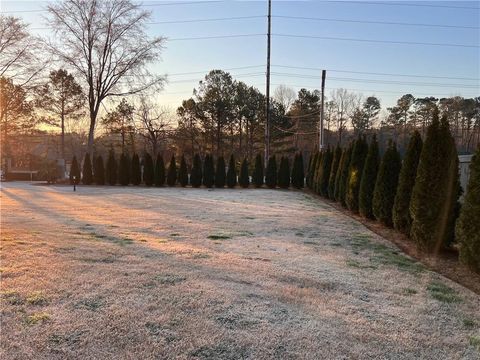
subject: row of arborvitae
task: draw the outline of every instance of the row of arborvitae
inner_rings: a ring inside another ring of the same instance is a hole
[[[237,184],[244,188],[249,187],[250,183],[258,188],[265,184],[270,188],[287,188],[291,185],[296,188],[304,188],[304,171],[303,158],[301,154],[295,155],[292,171],[291,171],[288,157],[282,157],[278,169],[275,155],[269,158],[265,177],[261,154],[257,155],[255,159],[254,170],[250,178],[248,161],[245,157],[241,164],[239,174],[237,174],[235,159],[232,154],[227,168],[223,156],[218,157],[215,166],[213,156],[207,154],[203,161],[197,153],[194,157],[190,173],[183,155],[178,169],[175,157],[173,155],[166,170],[162,155],[157,156],[155,163],[150,155],[146,153],[141,164],[138,154],[134,154],[131,159],[127,154],[122,154],[117,162],[114,152],[111,150],[105,167],[102,156],[93,157],[93,166],[89,153],[85,155],[81,175],[79,165],[75,156],[72,161],[70,175],[71,184],[81,182],[86,185],[94,184],[101,185],[114,185],[119,184],[125,186],[130,184],[137,185],[143,183],[147,186],[174,186],[178,184],[183,187],[190,185],[197,188],[201,186],[222,188],[226,186],[233,189]]]
[[[461,211],[458,200],[460,193],[458,158],[453,137],[450,132],[446,118],[439,119],[437,111],[431,124],[428,128],[424,144],[419,133],[415,131],[410,140],[403,162],[394,142],[390,141],[384,154],[380,158],[378,142],[374,134],[369,145],[364,137],[360,137],[344,149],[338,147],[315,154],[310,161],[307,177],[307,183],[310,188],[322,196],[338,202],[344,207],[369,219],[375,219],[386,226],[391,227],[412,238],[421,252],[435,253],[452,245],[455,239],[459,246],[461,260],[480,273],[480,154],[478,149],[472,163],[470,179],[464,204]]]

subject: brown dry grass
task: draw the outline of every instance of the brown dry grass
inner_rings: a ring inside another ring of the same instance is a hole
[[[160,358],[239,359],[295,358],[302,359],[334,358],[477,359],[479,355],[476,339],[480,336],[480,296],[404,256],[392,245],[357,222],[307,194],[295,191],[253,190],[157,189],[109,187],[80,187],[75,194],[67,187],[47,187],[18,183],[3,184],[1,196],[1,336],[0,359],[156,359]]]

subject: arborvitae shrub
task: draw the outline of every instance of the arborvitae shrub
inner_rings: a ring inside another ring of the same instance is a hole
[[[131,180],[132,184],[138,186],[141,182],[141,170],[139,157],[135,152],[132,157],[131,164]]]
[[[315,152],[315,154],[310,156],[309,169],[308,167],[307,176],[307,184],[308,188],[312,189],[313,187],[313,179],[317,161],[318,159],[318,152]]]
[[[353,141],[346,150],[345,155],[344,162],[341,169],[339,181],[338,201],[340,202],[343,207],[347,206],[346,202],[346,198],[348,181],[350,165],[354,145]]]
[[[214,167],[213,158],[211,155],[207,154],[204,161],[203,181],[203,185],[208,188],[212,188],[214,184],[214,175],[215,171]]]
[[[158,154],[156,159],[155,166],[155,186],[159,187],[164,186],[165,182],[165,166],[163,158],[160,154]]]
[[[105,170],[104,166],[103,157],[100,155],[96,157],[95,164],[95,170],[94,174],[95,178],[95,183],[98,185],[105,185]]]
[[[334,197],[335,202],[340,202],[340,188],[342,173],[344,166],[346,160],[345,159],[347,153],[348,147],[346,147],[342,149],[342,155],[341,155],[336,175],[335,176]]]
[[[410,210],[409,209],[419,161],[423,143],[419,132],[415,131],[410,139],[408,147],[402,165],[401,171],[399,177],[399,181],[395,198],[393,210],[393,220],[394,228],[399,231],[408,236],[410,234],[411,222]]]
[[[395,143],[390,142],[380,164],[376,181],[372,203],[372,207],[373,213],[376,219],[385,225],[391,227],[393,227],[392,212],[398,181],[401,165],[401,159],[396,147]]]
[[[235,187],[237,183],[237,175],[235,165],[235,160],[233,154],[232,154],[230,158],[229,164],[227,172],[227,178],[226,182],[228,187],[231,188]]]
[[[239,179],[239,185],[244,188],[246,188],[248,187],[250,182],[249,179],[248,166],[248,162],[246,158],[244,158],[241,165]]]
[[[478,147],[470,165],[470,175],[463,205],[458,219],[456,225],[456,239],[459,244],[459,253],[460,261],[465,264],[473,270],[480,273],[480,147]]]
[[[303,158],[302,153],[299,153],[295,155],[294,162],[292,170],[292,174],[291,178],[292,180],[292,184],[295,188],[300,189],[304,187],[304,179]]]
[[[332,166],[333,154],[330,148],[331,147],[328,147],[323,156],[322,167],[321,174],[320,172],[319,187],[319,193],[324,197],[328,197],[328,184],[330,176],[331,166]]]
[[[315,167],[314,177],[312,182],[313,186],[312,188],[316,193],[320,193],[320,181],[323,168],[324,154],[325,156],[324,152],[319,152],[319,156],[317,160],[316,169]]]
[[[377,175],[380,161],[378,144],[375,133],[370,143],[367,156],[366,158],[360,185],[359,200],[359,213],[366,218],[373,219],[374,217],[372,206],[373,197]]]
[[[202,167],[202,162],[200,157],[199,154],[195,154],[194,156],[192,168],[191,172],[190,181],[191,186],[197,188],[201,186],[202,182],[202,174],[203,176]]]
[[[106,172],[106,180],[109,185],[115,185],[117,182],[117,163],[113,149],[112,148],[109,152],[109,156],[107,161]]]
[[[93,180],[92,168],[91,161],[89,153],[86,153],[85,155],[82,172],[82,183],[86,185],[88,185],[92,184]]]
[[[121,154],[119,165],[119,181],[121,185],[126,186],[130,183],[130,163],[128,155],[124,153]]]
[[[260,154],[257,154],[255,160],[255,166],[252,180],[254,185],[258,188],[262,187],[264,180],[262,157]]]
[[[359,193],[362,173],[363,173],[363,169],[368,150],[368,145],[364,137],[359,137],[355,143],[352,152],[352,156],[348,173],[347,184],[346,202],[348,209],[356,213],[358,212],[359,197]]]
[[[339,166],[342,153],[342,148],[338,145],[337,145],[333,153],[332,165],[331,167],[328,185],[328,196],[331,200],[335,200],[335,182],[337,173]]]
[[[149,153],[145,153],[143,163],[144,163],[143,174],[143,180],[146,186],[152,186],[154,182],[154,169],[153,160],[150,154]]]
[[[180,167],[178,173],[178,178],[179,182],[182,187],[186,187],[188,184],[188,171],[187,166],[184,155],[183,154],[181,158]]]
[[[70,184],[79,184],[80,180],[80,170],[76,156],[73,156],[72,163],[71,162],[70,172],[69,176]]]
[[[273,155],[269,157],[267,165],[265,181],[266,185],[270,188],[275,188],[277,185],[277,170],[276,157]]]
[[[215,170],[215,187],[218,188],[223,188],[225,185],[226,180],[225,165],[225,161],[223,156],[219,156],[217,159],[217,162]]]
[[[173,187],[171,186],[175,186],[177,181],[177,168],[176,164],[175,155],[172,155],[168,170],[167,177],[167,185]]]
[[[282,157],[280,163],[280,165],[278,175],[278,183],[279,187],[286,189],[290,186],[290,170],[289,161],[288,157]]]
[[[446,119],[441,126],[438,117],[438,108],[434,113],[432,122],[428,128],[426,138],[421,153],[410,205],[410,213],[412,218],[411,235],[420,250],[427,252],[437,252],[441,247],[446,246],[450,239],[456,201],[454,201],[458,195],[458,159],[453,139],[449,131]]]

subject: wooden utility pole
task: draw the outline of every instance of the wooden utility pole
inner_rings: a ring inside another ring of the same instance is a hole
[[[267,44],[267,60],[266,83],[266,110],[265,133],[265,158],[264,163],[266,169],[267,163],[269,158],[270,146],[270,109],[270,68],[271,46],[271,0],[268,0],[268,21]]]
[[[321,102],[320,121],[319,142],[319,151],[323,151],[325,145],[324,144],[324,98],[325,86],[326,70],[322,70],[321,91]]]

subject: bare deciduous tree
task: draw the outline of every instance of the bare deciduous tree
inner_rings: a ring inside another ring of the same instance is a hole
[[[291,88],[285,85],[280,85],[275,89],[273,98],[282,105],[284,106],[285,112],[287,112],[292,104],[293,104],[297,96],[296,97],[296,92]]]

